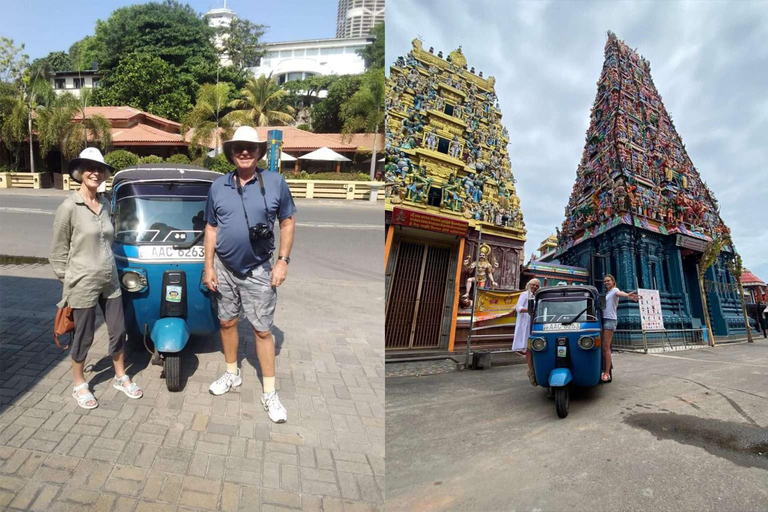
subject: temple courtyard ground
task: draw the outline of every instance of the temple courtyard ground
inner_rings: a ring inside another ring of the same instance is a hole
[[[647,511],[723,511],[768,510],[768,340],[757,336],[754,342],[652,355],[622,353],[614,355],[615,373],[614,382],[572,395],[569,416],[560,420],[544,388],[529,385],[524,365],[506,366],[477,371],[452,371],[424,377],[387,377],[386,424],[387,511],[437,510],[486,511]]]

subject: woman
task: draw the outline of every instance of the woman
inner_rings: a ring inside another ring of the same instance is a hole
[[[528,312],[528,300],[534,298],[536,292],[540,287],[540,281],[534,278],[527,283],[526,289],[520,296],[516,306],[517,316],[512,350],[525,354],[528,368],[528,378],[532,385],[537,385],[533,368],[532,354],[527,349],[527,343],[531,328],[531,318]]]
[[[611,353],[611,343],[617,324],[617,309],[619,298],[622,297],[628,298],[634,301],[638,301],[638,294],[635,292],[627,293],[620,290],[616,287],[615,278],[609,274],[604,277],[604,282],[606,290],[606,306],[603,312],[603,321],[602,340],[604,359],[604,371],[601,376],[601,381],[606,383],[612,381],[611,370],[612,366]]]
[[[142,397],[143,391],[125,374],[123,344],[126,333],[120,287],[117,271],[111,248],[115,233],[110,218],[110,202],[96,191],[114,169],[106,164],[100,151],[95,148],[87,148],[75,159],[69,163],[69,171],[73,179],[81,183],[80,189],[72,193],[58,208],[54,222],[52,247],[49,260],[55,274],[63,284],[62,300],[57,307],[72,307],[75,326],[71,347],[71,353],[74,378],[73,397],[81,408],[94,410],[99,404],[90,390],[83,373],[84,364],[93,341],[95,328],[96,306],[100,306],[107,325],[109,336],[109,353],[112,357],[115,373],[113,386],[134,400]]]

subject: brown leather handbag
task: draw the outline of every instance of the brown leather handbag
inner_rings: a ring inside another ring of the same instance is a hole
[[[56,344],[60,349],[65,350],[69,348],[69,344],[63,347],[62,346],[59,341],[59,336],[73,333],[75,329],[73,310],[69,307],[64,307],[57,310],[54,322],[54,332],[53,337]]]

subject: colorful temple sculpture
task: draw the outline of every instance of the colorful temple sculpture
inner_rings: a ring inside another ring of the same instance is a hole
[[[602,275],[615,274],[620,289],[652,288],[660,291],[666,329],[691,329],[705,325],[697,273],[698,264],[706,245],[715,237],[730,241],[730,231],[721,218],[717,201],[696,170],[651,78],[649,63],[609,31],[605,51],[605,59],[586,137],[586,142],[561,229],[557,230],[557,259],[563,264],[587,268],[597,286],[602,286]],[[735,280],[727,268],[727,259],[733,257],[733,249],[727,242],[716,262],[705,274],[705,287],[713,331],[716,336],[735,335],[746,332]],[[640,330],[639,308],[621,302],[619,314],[619,330]]]
[[[507,148],[510,134],[501,123],[502,116],[494,89],[495,79],[469,67],[460,47],[444,57],[442,53],[424,49],[417,38],[409,55],[397,59],[387,80],[386,162],[385,166],[387,243],[386,324],[386,349],[391,350],[435,349],[452,350],[462,342],[462,318],[468,318],[471,311],[472,287],[518,289],[526,233]]]

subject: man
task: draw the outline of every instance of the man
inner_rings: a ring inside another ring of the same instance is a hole
[[[237,327],[241,309],[252,326],[255,336],[256,352],[263,375],[263,392],[261,401],[271,420],[277,423],[287,422],[287,412],[279,400],[275,388],[275,347],[271,333],[277,297],[276,289],[286,278],[294,234],[296,208],[287,184],[280,173],[257,170],[257,163],[266,153],[266,142],[259,140],[257,131],[253,127],[244,126],[237,129],[232,139],[223,143],[223,150],[227,159],[236,166],[236,170],[217,179],[210,188],[206,209],[204,285],[215,294],[221,328],[221,336],[227,371],[209,387],[212,395],[221,395],[242,384],[237,358],[239,341]],[[281,237],[277,260],[273,268],[272,259],[275,248],[273,228],[276,218],[279,222]]]

